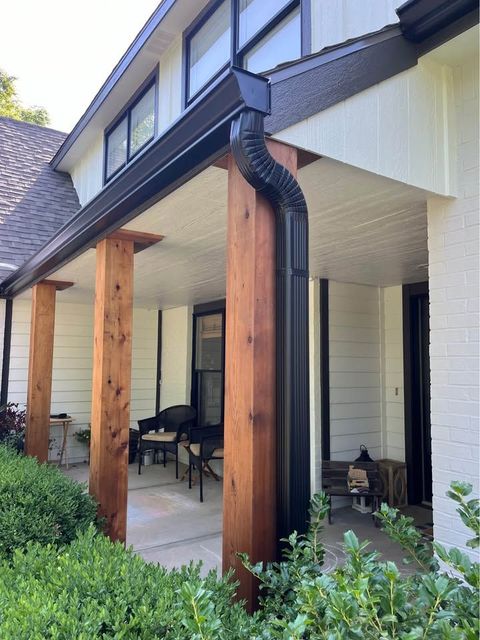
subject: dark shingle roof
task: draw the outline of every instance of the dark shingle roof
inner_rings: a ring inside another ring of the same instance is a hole
[[[48,128],[3,117],[0,117],[0,263],[7,263],[20,266],[48,240],[80,207],[77,195],[69,175],[54,171],[49,162],[67,135]],[[0,282],[13,272],[0,266]]]

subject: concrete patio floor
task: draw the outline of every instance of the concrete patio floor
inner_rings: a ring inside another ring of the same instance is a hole
[[[148,562],[154,562],[170,568],[202,560],[204,574],[211,569],[221,570],[222,536],[222,483],[206,477],[204,484],[204,503],[200,503],[198,484],[189,491],[188,480],[175,480],[175,465],[171,461],[165,468],[159,463],[142,468],[142,475],[138,476],[136,463],[129,466],[128,516],[127,525],[127,543]],[[326,551],[325,569],[330,570],[343,562],[345,555],[342,548],[344,531],[352,529],[360,539],[371,541],[371,550],[375,549],[382,554],[382,559],[394,560],[401,571],[408,572],[412,569],[401,562],[404,555],[402,549],[379,529],[375,528],[370,515],[364,515],[347,506],[333,510],[333,525],[325,524],[322,536]],[[67,475],[80,482],[88,482],[88,464],[74,464],[67,470],[63,469]],[[180,464],[180,477],[186,468]]]

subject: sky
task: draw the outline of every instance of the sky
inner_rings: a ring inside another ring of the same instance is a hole
[[[113,68],[161,0],[83,0],[76,2],[69,0],[2,0],[0,12],[0,68],[18,78],[16,85],[20,99],[25,106],[39,105],[45,107],[50,115],[50,127],[69,132],[83,113]]]

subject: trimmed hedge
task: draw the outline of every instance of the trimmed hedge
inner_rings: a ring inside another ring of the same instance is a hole
[[[48,544],[62,545],[71,542],[78,533],[87,529],[89,525],[96,521],[96,503],[85,491],[85,486],[75,482],[64,475],[56,468],[45,464],[39,465],[35,459],[22,456],[7,446],[0,446],[0,556],[10,556],[15,549],[25,547],[28,542],[33,541]]]
[[[168,571],[160,566],[146,563],[143,559],[121,545],[112,543],[92,527],[60,551],[52,546],[29,545],[27,551],[17,551],[10,560],[0,561],[0,637],[12,640],[45,640],[143,639],[190,640],[194,638],[223,638],[233,640],[249,637],[248,630],[253,622],[239,604],[232,604],[234,585],[226,580],[218,580],[215,571],[201,579],[199,565],[191,565],[178,570]]]

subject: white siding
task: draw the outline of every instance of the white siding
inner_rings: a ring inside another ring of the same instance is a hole
[[[353,284],[347,284],[329,281],[330,380],[330,406],[331,458],[339,460],[352,460],[358,456],[360,444],[365,444],[375,459],[382,457],[382,422],[380,345],[379,288]]]
[[[384,451],[385,457],[405,462],[404,425],[404,390],[403,367],[403,333],[402,300],[402,286],[397,286],[380,289],[381,303],[382,349],[382,386],[383,408]]]
[[[6,302],[3,298],[0,301],[0,359],[0,363],[3,362],[3,355],[4,343],[3,345],[4,336],[5,314]],[[1,364],[0,366],[0,378],[1,376]]]
[[[87,451],[73,436],[73,431],[87,428],[90,422],[92,373],[93,335],[93,306],[58,302],[56,306],[51,413],[66,412],[74,418],[67,444],[68,458],[73,461],[86,459]],[[131,425],[135,426],[136,420],[153,414],[155,407],[157,311],[134,309],[133,338],[131,417]],[[27,391],[30,324],[30,300],[14,300],[13,312],[9,400],[25,406]],[[52,440],[51,459],[57,459],[62,427],[52,427],[51,434]]]
[[[454,67],[454,80],[457,138],[449,153],[456,158],[459,182],[458,199],[449,201],[433,197],[427,201],[428,218],[430,320],[431,404],[434,530],[436,540],[447,545],[464,546],[469,535],[455,511],[455,504],[444,496],[452,479],[473,483],[475,497],[479,496],[479,313],[479,226],[478,59],[474,57]]]
[[[101,190],[103,183],[103,132],[96,137],[95,143],[90,148],[87,153],[75,166],[71,173],[72,180],[74,184],[81,205],[83,206],[97,194]]]
[[[162,360],[161,409],[178,404],[190,404],[192,349],[192,309],[189,305],[163,311],[162,316]]]
[[[309,349],[310,389],[310,439],[311,461],[311,487],[312,493],[321,489],[321,463],[322,459],[321,440],[321,409],[320,386],[320,325],[319,280],[315,279],[309,281]]]
[[[453,135],[451,93],[451,73],[448,67],[430,60],[421,62],[415,67],[368,89],[342,102],[280,132],[275,137],[288,143],[366,170],[443,195],[455,195],[456,186],[452,166],[453,158],[448,152],[449,139]]]
[[[182,74],[182,39],[180,35],[160,58],[159,63],[159,76],[158,133],[160,134],[182,113],[182,86],[181,82]],[[103,174],[104,134],[103,130],[98,132],[94,143],[88,151],[74,167],[70,173],[82,207],[101,190],[103,185]],[[118,105],[119,111],[122,105]]]
[[[327,46],[340,43],[346,40],[380,29],[386,25],[395,23],[399,20],[394,9],[401,4],[401,0],[368,0],[367,2],[359,0],[312,0],[311,7],[312,33],[312,52],[316,52]]]
[[[160,59],[159,68],[159,80],[158,131],[160,135],[182,112],[182,38],[180,35]]]

